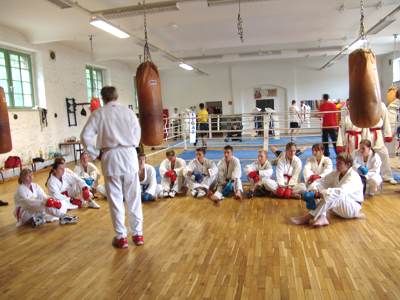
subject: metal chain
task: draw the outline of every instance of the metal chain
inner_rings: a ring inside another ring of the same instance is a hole
[[[240,0],[239,1],[239,10],[237,20],[237,28],[239,37],[242,43],[244,42],[244,38],[243,25],[243,20],[240,13],[241,13],[241,5]]]
[[[89,35],[90,47],[90,54],[92,62],[94,60],[93,47],[93,35],[91,35],[93,34]]]
[[[399,35],[395,34],[393,35],[394,37],[394,42],[393,57],[392,61],[393,63],[396,58],[397,44],[397,36]]]
[[[364,0],[360,0],[360,34],[359,32],[361,39],[365,40],[365,36],[364,19]]]
[[[145,37],[144,54],[144,62],[148,61],[152,61],[149,47],[148,42],[147,24],[147,18],[146,13],[145,0],[143,0],[143,4],[144,22],[144,33]]]

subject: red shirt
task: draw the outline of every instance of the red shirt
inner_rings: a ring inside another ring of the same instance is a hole
[[[322,114],[322,116],[323,120],[322,125],[324,127],[337,126],[337,113],[326,113]],[[320,112],[333,111],[337,111],[336,105],[333,103],[329,101],[325,101],[320,105],[319,110]]]

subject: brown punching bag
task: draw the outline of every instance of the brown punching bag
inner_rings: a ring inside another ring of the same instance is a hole
[[[158,70],[155,64],[150,61],[145,61],[138,66],[136,73],[137,92],[139,101],[139,116],[142,133],[141,136],[141,141],[144,145],[153,146],[162,144],[163,140],[163,115],[161,93],[160,79]]]
[[[349,108],[351,121],[356,126],[362,128],[369,128],[375,126],[379,121],[382,114],[381,101],[381,97],[375,54],[369,49],[364,48],[355,50],[349,55],[349,90],[350,104]]]
[[[8,113],[6,100],[4,91],[2,87],[0,87],[0,154],[6,153],[12,150],[12,146],[11,133],[10,129]]]

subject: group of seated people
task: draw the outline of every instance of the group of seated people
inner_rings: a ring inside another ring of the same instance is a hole
[[[304,216],[292,218],[294,224],[311,224],[315,226],[329,225],[326,213],[330,210],[344,218],[362,217],[361,206],[365,195],[374,196],[382,182],[380,173],[381,159],[372,149],[370,140],[362,140],[358,151],[354,152],[354,159],[349,153],[338,154],[335,171],[330,157],[325,157],[323,144],[313,144],[312,149],[312,156],[308,158],[304,167],[299,157],[302,153],[293,142],[287,144],[284,151],[272,149],[277,157],[270,163],[265,150],[258,151],[258,159],[244,168],[250,183],[246,196],[250,199],[254,196],[271,196],[288,199],[292,198],[303,199],[310,212]],[[96,192],[106,197],[105,187],[98,183],[100,175],[95,165],[89,162],[88,153],[82,153],[79,166],[73,171],[66,167],[64,158],[55,158],[46,184],[48,191],[47,195],[39,185],[33,183],[32,171],[28,169],[22,170],[19,179],[19,186],[15,196],[15,214],[18,226],[28,223],[35,227],[45,223],[58,220],[60,224],[77,224],[78,217],[67,214],[67,211],[84,207],[93,208],[101,208],[94,200]],[[187,164],[171,150],[166,152],[166,157],[160,165],[161,184],[157,184],[155,168],[147,163],[145,154],[139,152],[139,177],[143,201],[151,201],[157,198],[173,198],[179,193],[187,194],[188,190],[193,197],[200,198],[207,196],[218,205],[224,198],[232,195],[237,199],[243,199],[242,170],[240,160],[234,156],[232,146],[228,145],[224,147],[224,157],[216,164],[205,156],[206,152],[204,148],[196,148],[196,157]],[[272,164],[276,164],[275,175],[273,170]],[[304,181],[300,178],[302,172]]]
[[[104,186],[98,184],[100,175],[95,165],[89,162],[89,157],[87,153],[83,153],[80,160],[80,164],[76,166],[74,171],[66,168],[64,159],[60,157],[56,158],[52,166],[46,184],[48,194],[37,184],[33,182],[33,172],[29,169],[22,169],[18,180],[19,186],[14,196],[15,206],[15,216],[17,220],[17,227],[29,223],[33,227],[37,227],[48,222],[59,221],[60,225],[69,224],[74,224],[78,222],[78,217],[66,213],[70,210],[86,207],[96,209],[101,208],[94,200],[96,192],[104,196],[106,195]]]

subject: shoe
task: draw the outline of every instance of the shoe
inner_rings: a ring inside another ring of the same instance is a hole
[[[37,215],[33,217],[32,218],[32,222],[31,224],[33,228],[39,227],[41,225],[45,224],[46,222],[43,215]]]
[[[128,247],[128,240],[127,238],[123,238],[117,239],[115,236],[112,241],[112,246],[116,248],[123,249],[129,248]]]
[[[136,236],[132,236],[132,239],[133,241],[136,246],[140,246],[144,244],[144,239],[143,235],[134,235]]]
[[[248,191],[246,194],[246,198],[250,198],[249,199],[253,198],[254,194],[254,192],[252,191]]]
[[[61,217],[60,216],[59,223],[60,225],[71,224],[76,224],[78,222],[79,218],[76,216],[65,215]]]
[[[199,198],[201,198],[205,196],[206,195],[206,191],[202,190],[199,190],[196,197]]]
[[[7,206],[8,204],[9,203],[3,200],[0,200],[0,206]]]
[[[94,200],[90,200],[88,204],[89,209],[90,208],[99,209],[100,207],[101,206],[97,204]]]
[[[169,196],[169,192],[165,190],[163,192],[163,198],[167,198]]]
[[[191,193],[193,197],[197,197],[198,193],[198,190],[194,189],[191,191]]]
[[[168,195],[170,198],[174,198],[176,195],[176,191],[173,190],[169,192]]]
[[[388,182],[393,185],[396,185],[398,182],[393,178],[391,178]]]

